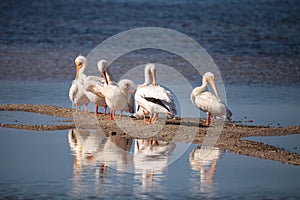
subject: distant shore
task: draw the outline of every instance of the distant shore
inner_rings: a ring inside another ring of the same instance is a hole
[[[220,148],[228,150],[235,153],[265,159],[273,160],[289,164],[300,166],[300,155],[296,153],[286,151],[285,149],[269,145],[259,142],[249,141],[241,138],[253,136],[281,136],[293,134],[300,134],[300,126],[280,127],[252,126],[240,125],[232,123],[226,123],[223,128],[222,132],[216,144]],[[132,119],[141,126],[146,126],[153,127],[162,125],[162,129],[158,133],[150,138],[157,140],[171,141],[176,136],[176,141],[183,142],[191,142],[201,144],[207,132],[208,127],[204,126],[204,119],[180,118],[175,119],[166,119],[166,121],[159,121],[158,124],[152,125],[146,125],[142,120]],[[59,130],[64,130],[78,128],[78,124],[71,123],[76,119],[76,114],[73,109],[46,105],[22,104],[0,104],[0,111],[20,111],[36,113],[65,118],[69,118],[70,120],[61,121],[65,123],[55,125],[13,124],[0,124],[1,127],[6,128],[12,128],[26,130],[42,131]],[[100,126],[106,135],[113,133],[117,133],[122,135],[122,137],[132,138],[133,140],[134,137],[123,132],[115,121],[110,120],[108,115],[104,116],[100,114],[96,117],[93,113],[79,115],[87,118],[91,117],[94,119],[98,119],[96,126]],[[180,135],[176,134],[179,129],[179,125],[181,129]],[[126,115],[123,119],[130,119]],[[190,133],[196,133],[195,135]]]

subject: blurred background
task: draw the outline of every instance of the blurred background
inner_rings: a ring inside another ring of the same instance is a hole
[[[144,0],[119,0],[115,1],[97,0],[85,0],[81,1],[71,0],[60,1],[56,0],[50,1],[28,0],[2,0],[0,4],[0,55],[1,68],[0,79],[37,80],[72,80],[75,75],[74,59],[77,55],[81,54],[86,56],[94,47],[107,38],[123,31],[140,27],[163,27],[181,32],[194,39],[206,49],[220,69],[225,84],[264,86],[287,86],[298,87],[300,83],[300,39],[299,35],[300,27],[300,0],[241,0],[208,0],[197,1],[193,0],[177,0],[173,1],[161,0],[148,1]],[[188,65],[185,61],[171,54],[166,53],[159,58],[145,60],[145,62],[157,62],[177,67]],[[137,60],[126,55],[113,64],[112,70],[126,69],[141,63]],[[190,76],[189,80],[201,83],[201,78]],[[150,51],[135,52],[139,55],[147,55]]]

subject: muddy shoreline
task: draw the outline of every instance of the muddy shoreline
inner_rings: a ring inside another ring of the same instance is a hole
[[[248,156],[252,156],[263,159],[273,160],[289,164],[300,166],[300,155],[296,153],[290,152],[284,149],[258,142],[249,141],[242,138],[253,136],[281,136],[293,134],[300,134],[300,126],[280,127],[251,126],[241,125],[233,123],[226,123],[223,128],[215,145],[222,149],[226,149],[234,153]],[[120,127],[120,120],[114,121],[109,120],[109,116],[98,115],[95,125],[86,123],[82,126],[99,127],[99,125],[106,135],[115,132],[127,138],[141,137],[141,134],[134,135],[138,128],[124,125],[133,121],[141,128],[147,128],[160,131],[151,136],[144,136],[146,139],[150,137],[154,139],[168,141],[175,140],[179,142],[191,142],[199,144],[203,143],[204,140],[207,133],[208,127],[204,126],[204,119],[181,118],[161,120],[156,124],[146,127],[142,120],[138,120],[128,117],[124,117],[122,121],[122,131]],[[79,117],[83,117],[86,121],[93,122],[88,118],[95,119],[94,114],[86,114],[82,113],[76,114],[71,108],[67,108],[45,105],[21,104],[2,104],[0,107],[0,111],[20,111],[36,113],[65,118],[69,118],[71,120],[65,120],[66,123],[54,125],[5,124],[1,123],[0,127],[26,130],[47,131],[72,129],[76,127],[81,126],[78,122]],[[134,134],[127,134],[123,132],[129,132]]]

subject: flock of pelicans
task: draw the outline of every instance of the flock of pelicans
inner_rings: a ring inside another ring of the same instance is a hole
[[[101,59],[98,63],[98,69],[102,77],[94,76],[86,76],[84,72],[87,64],[87,59],[83,56],[79,55],[75,60],[76,70],[76,77],[73,81],[69,91],[69,98],[76,107],[76,112],[78,112],[78,106],[85,105],[85,112],[87,112],[87,106],[89,102],[93,102],[95,104],[96,108],[95,114],[98,115],[98,106],[104,107],[104,116],[106,113],[107,105],[110,109],[110,119],[112,120],[116,119],[115,112],[120,110],[120,119],[122,116],[122,111],[126,112],[135,113],[135,117],[139,118],[143,117],[145,122],[148,124],[155,123],[158,117],[158,114],[163,114],[173,118],[177,114],[176,107],[170,91],[156,84],[156,69],[154,64],[147,64],[145,67],[145,81],[142,85],[137,85],[132,81],[128,79],[121,80],[117,83],[113,81],[108,71],[107,61]],[[213,73],[208,72],[203,75],[202,81],[202,85],[193,89],[190,96],[192,103],[199,109],[207,113],[206,125],[211,125],[211,117],[230,118],[232,114],[223,101],[219,98],[216,86],[215,86]],[[214,94],[207,91],[207,85],[210,84],[213,90]],[[149,115],[149,120],[145,117]]]

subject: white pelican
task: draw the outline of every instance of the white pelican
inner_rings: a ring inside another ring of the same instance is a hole
[[[208,127],[211,123],[211,116],[216,117],[226,118],[230,118],[232,115],[231,111],[227,108],[224,102],[219,98],[217,89],[214,82],[214,74],[210,72],[208,72],[203,75],[202,81],[202,85],[199,87],[194,88],[190,96],[190,98],[193,104],[202,111],[207,113],[207,117],[206,124]],[[208,82],[210,84],[214,92],[214,94],[211,93],[207,91],[206,90]]]
[[[98,115],[98,108],[99,106],[104,107],[104,115],[106,115],[107,103],[106,105],[105,97],[104,95],[98,92],[97,93],[93,92],[97,89],[94,87],[104,87],[104,85],[108,83],[106,83],[107,77],[109,80],[111,79],[107,71],[107,61],[105,60],[100,60],[97,65],[98,65],[98,69],[100,73],[103,77],[93,76],[88,76],[85,85],[85,93],[89,100],[94,103],[96,107],[95,110],[95,115]]]
[[[158,114],[164,114],[172,117],[177,114],[176,107],[171,94],[169,91],[158,85],[156,85],[156,69],[154,64],[148,64],[145,68],[145,83],[138,87],[137,92],[136,90],[135,98],[137,110],[136,116],[138,116],[142,109],[144,117],[144,121],[149,124],[153,123],[157,120]],[[146,121],[145,116],[150,112],[150,117],[149,121]],[[152,78],[152,85],[149,83]]]
[[[113,82],[109,82],[109,84],[103,87],[97,88],[105,97],[106,102],[110,109],[110,118],[111,120],[115,119],[115,111],[121,111],[120,115],[120,119],[122,117],[122,113],[123,111],[133,113],[134,111],[134,100],[132,96],[136,89],[136,86],[133,81],[132,81],[128,79],[122,79],[117,85]]]
[[[69,97],[72,103],[75,104],[76,108],[76,112],[78,112],[78,106],[85,105],[85,112],[87,112],[87,106],[90,100],[87,97],[84,92],[84,84],[86,80],[86,76],[84,73],[85,68],[87,63],[87,59],[83,56],[79,55],[75,60],[76,70],[76,77],[73,81],[69,91]]]

